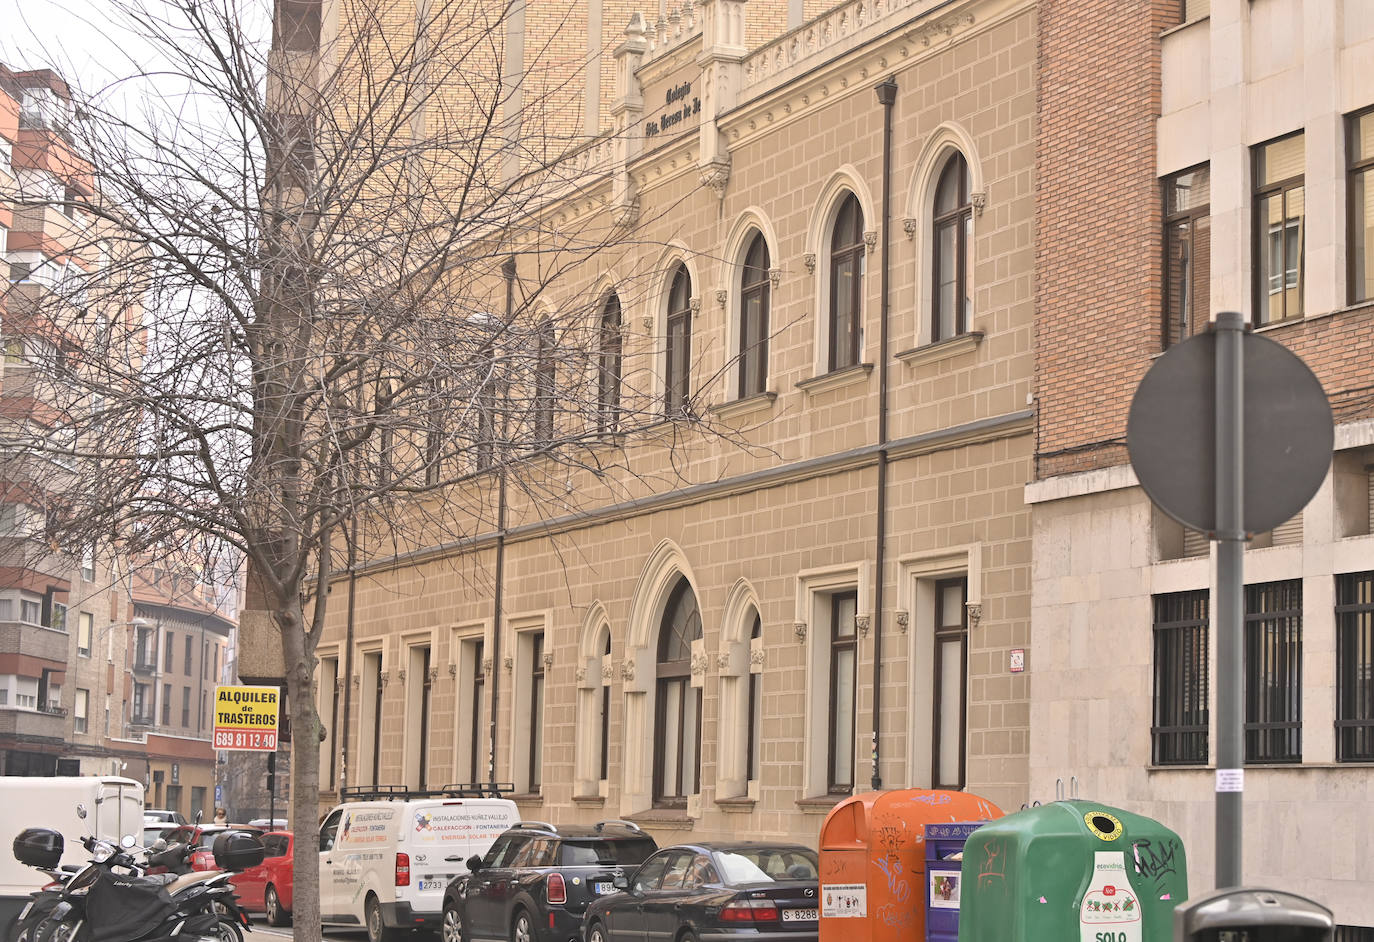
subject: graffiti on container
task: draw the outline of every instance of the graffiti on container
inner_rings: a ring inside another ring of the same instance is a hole
[[[881,922],[893,929],[902,930],[910,929],[912,924],[914,909],[908,906],[901,906],[890,903],[882,906],[878,911],[878,917]]]
[[[889,893],[892,899],[899,903],[904,903],[909,901],[911,894],[911,888],[906,879],[904,869],[900,861],[894,858],[878,858],[872,862],[883,872],[887,879]]]
[[[934,793],[911,796],[910,800],[932,806],[949,804],[952,800],[950,794],[946,792],[934,792]]]
[[[999,883],[1006,892],[1006,848],[1004,842],[998,839],[987,841],[984,847],[984,859],[978,877],[977,884],[980,891],[984,891]]]
[[[988,804],[983,800],[979,798],[978,805],[979,811],[982,818],[989,820],[993,818],[992,810]]]
[[[1137,872],[1153,880],[1158,888],[1163,888],[1169,875],[1177,875],[1176,859],[1180,843],[1175,839],[1156,841],[1142,839],[1134,842],[1132,846],[1135,864]]]
[[[823,874],[826,878],[840,876],[847,868],[847,861],[838,855],[831,855],[823,859]]]

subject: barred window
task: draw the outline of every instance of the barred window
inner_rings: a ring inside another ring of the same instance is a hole
[[[1291,580],[1245,587],[1244,659],[1245,663],[1245,761],[1253,763],[1301,762],[1302,580]]]
[[[1374,597],[1374,571],[1340,575],[1336,576],[1337,668],[1337,715],[1335,723],[1338,761],[1374,761],[1374,676]]]
[[[1208,760],[1209,701],[1208,696],[1209,595],[1207,589],[1154,596],[1154,705],[1152,730],[1153,760],[1156,765],[1185,764],[1205,764]]]

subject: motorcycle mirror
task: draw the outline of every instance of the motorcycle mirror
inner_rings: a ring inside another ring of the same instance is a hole
[[[78,803],[76,807],[77,811],[77,814],[80,819],[85,819],[87,816],[87,812],[85,807],[83,803]]]
[[[136,843],[135,838],[131,835],[126,834],[121,839],[120,844],[122,848],[127,849],[133,848]]]
[[[193,824],[197,825],[200,823],[203,813],[203,809],[201,810],[197,810],[194,816]]]

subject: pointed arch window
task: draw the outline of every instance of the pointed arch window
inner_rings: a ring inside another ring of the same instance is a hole
[[[660,624],[657,655],[654,790],[654,805],[665,808],[686,808],[688,796],[697,793],[700,770],[701,689],[692,685],[691,660],[692,642],[702,639],[701,617],[694,592],[686,579],[680,577],[669,596]]]
[[[537,350],[534,383],[534,429],[536,446],[546,446],[553,441],[556,386],[555,331],[552,321],[545,320],[539,324],[537,335]]]
[[[619,424],[622,359],[622,311],[618,296],[612,292],[601,310],[598,364],[597,433],[608,434],[616,432]]]
[[[609,682],[602,682],[600,694],[599,740],[599,779],[604,781],[609,779],[609,724],[610,702],[610,686]],[[602,665],[610,665],[611,639],[607,630],[602,657]]]
[[[968,165],[963,155],[955,151],[946,162],[935,191],[933,222],[933,253],[932,342],[945,340],[967,332],[971,306],[969,294],[968,259],[972,225],[972,205]]]
[[[768,248],[762,233],[756,232],[745,255],[741,281],[738,397],[744,398],[765,393],[767,378],[770,289],[769,273],[770,261]]]
[[[748,676],[748,702],[746,758],[746,782],[759,778],[760,758],[760,739],[762,715],[761,673],[751,670]],[[752,627],[750,635],[751,641],[761,638],[761,618],[756,609],[753,616]]]
[[[845,198],[838,211],[832,231],[830,248],[829,349],[828,368],[831,372],[859,364],[862,287],[865,263],[865,244],[863,240],[863,214],[857,198],[851,193]]]
[[[666,332],[666,359],[664,399],[665,415],[672,417],[690,412],[691,310],[691,289],[690,276],[685,266],[679,264],[674,272],[668,297]]]

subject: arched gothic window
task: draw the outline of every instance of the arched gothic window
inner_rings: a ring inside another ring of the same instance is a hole
[[[666,332],[667,339],[664,401],[665,415],[671,417],[686,413],[690,408],[691,316],[690,304],[691,298],[690,276],[684,264],[679,264],[674,272],[668,297]]]
[[[936,188],[933,212],[932,342],[938,342],[967,332],[971,306],[969,294],[968,263],[972,224],[972,210],[968,165],[962,154],[955,152],[946,163]]]
[[[863,214],[857,198],[852,193],[845,198],[838,211],[832,231],[830,247],[829,350],[828,370],[834,371],[858,364],[860,357],[860,331],[863,275],[865,264],[865,244],[863,240]]]
[[[612,292],[601,311],[598,362],[597,433],[608,434],[617,432],[619,420],[622,364],[622,313],[618,296]]]
[[[692,685],[691,664],[692,642],[702,638],[701,618],[694,592],[686,579],[680,577],[670,594],[660,623],[657,658],[654,784],[654,802],[657,807],[686,808],[687,797],[699,791],[701,719],[701,689]]]
[[[767,244],[761,233],[756,232],[745,256],[741,279],[738,397],[744,398],[765,392],[767,379],[770,290],[769,272],[770,262]]]

